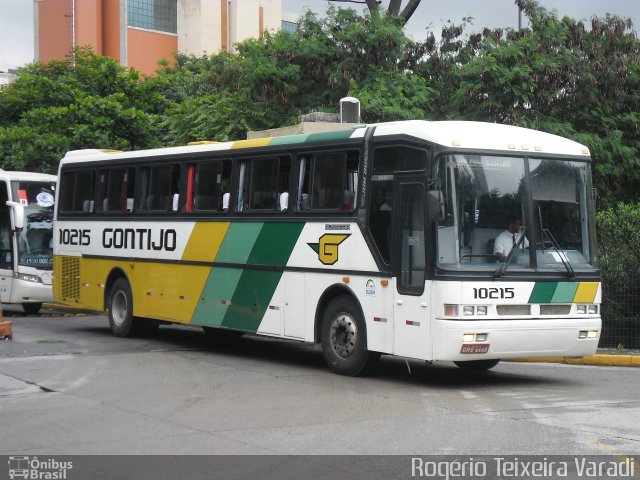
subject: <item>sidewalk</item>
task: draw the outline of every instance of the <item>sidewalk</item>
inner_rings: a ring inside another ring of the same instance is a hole
[[[614,349],[599,349],[600,353],[594,355],[579,358],[561,357],[543,357],[512,359],[505,359],[505,361],[524,362],[534,362],[557,363],[576,365],[614,366],[629,367],[640,367],[640,351],[631,350],[618,352]]]

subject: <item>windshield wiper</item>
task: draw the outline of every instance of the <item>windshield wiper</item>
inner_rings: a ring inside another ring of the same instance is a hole
[[[508,267],[510,261],[515,252],[516,252],[525,239],[526,227],[524,227],[519,232],[520,236],[517,242],[513,245],[506,258],[500,266],[496,270],[492,275],[493,279],[499,278],[505,273]]]
[[[541,232],[544,240],[544,236],[546,239],[553,247],[555,251],[556,251],[568,273],[569,279],[574,280],[576,279],[575,273],[565,252],[563,251],[553,235],[550,230],[541,226]]]

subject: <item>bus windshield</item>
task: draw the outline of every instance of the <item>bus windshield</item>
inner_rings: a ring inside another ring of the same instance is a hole
[[[44,270],[51,270],[53,263],[53,220],[55,189],[55,183],[51,182],[23,181],[12,181],[12,193],[14,201],[18,202],[24,206],[25,216],[25,225],[23,231],[19,233],[17,245],[18,253],[18,265],[32,267]]]
[[[564,160],[468,154],[452,154],[442,156],[437,163],[437,176],[445,197],[445,220],[438,225],[438,263],[441,268],[452,270],[482,270],[493,271],[508,258],[508,271],[527,270],[552,271],[591,270],[596,267],[593,212],[589,163]]]

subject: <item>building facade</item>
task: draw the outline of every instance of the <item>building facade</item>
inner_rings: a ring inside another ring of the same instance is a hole
[[[122,65],[132,67],[146,74],[153,74],[158,67],[158,61],[164,59],[171,62],[176,52],[199,55],[230,51],[235,43],[248,38],[259,38],[265,30],[280,30],[282,13],[281,0],[34,0],[35,36],[35,60],[42,62],[68,57],[75,46],[89,46],[98,54],[112,57]]]

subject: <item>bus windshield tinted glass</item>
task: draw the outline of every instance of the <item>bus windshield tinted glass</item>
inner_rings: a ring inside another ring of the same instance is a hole
[[[574,269],[586,268],[593,264],[595,243],[593,239],[590,217],[592,211],[590,194],[591,190],[589,164],[582,162],[530,159],[530,183],[534,217],[532,221],[537,241],[536,263],[539,269],[564,270],[563,259],[571,264]]]
[[[438,262],[443,268],[495,270],[498,259],[495,254],[495,249],[500,249],[506,257],[514,244],[519,240],[523,230],[526,191],[525,178],[525,164],[523,158],[458,154],[441,157],[438,166],[438,176],[445,199],[445,221],[438,225]],[[511,268],[529,268],[528,241],[523,241],[510,260]],[[508,219],[518,220],[513,234],[509,233],[506,241],[501,237],[506,235]]]
[[[445,220],[437,225],[438,264],[442,269],[485,270],[493,272],[508,259],[508,264],[503,266],[505,271],[539,270],[568,271],[567,263],[575,270],[593,269],[594,250],[590,174],[589,165],[584,162],[576,162],[553,159],[530,159],[487,155],[456,154],[442,156],[437,163],[437,175],[445,200]],[[526,164],[528,160],[530,177],[526,178]]]
[[[14,201],[21,203],[24,207],[25,213],[25,227],[18,235],[18,265],[27,266],[48,270],[52,269],[53,257],[53,216],[55,192],[55,183],[47,182],[12,181],[12,192]]]

